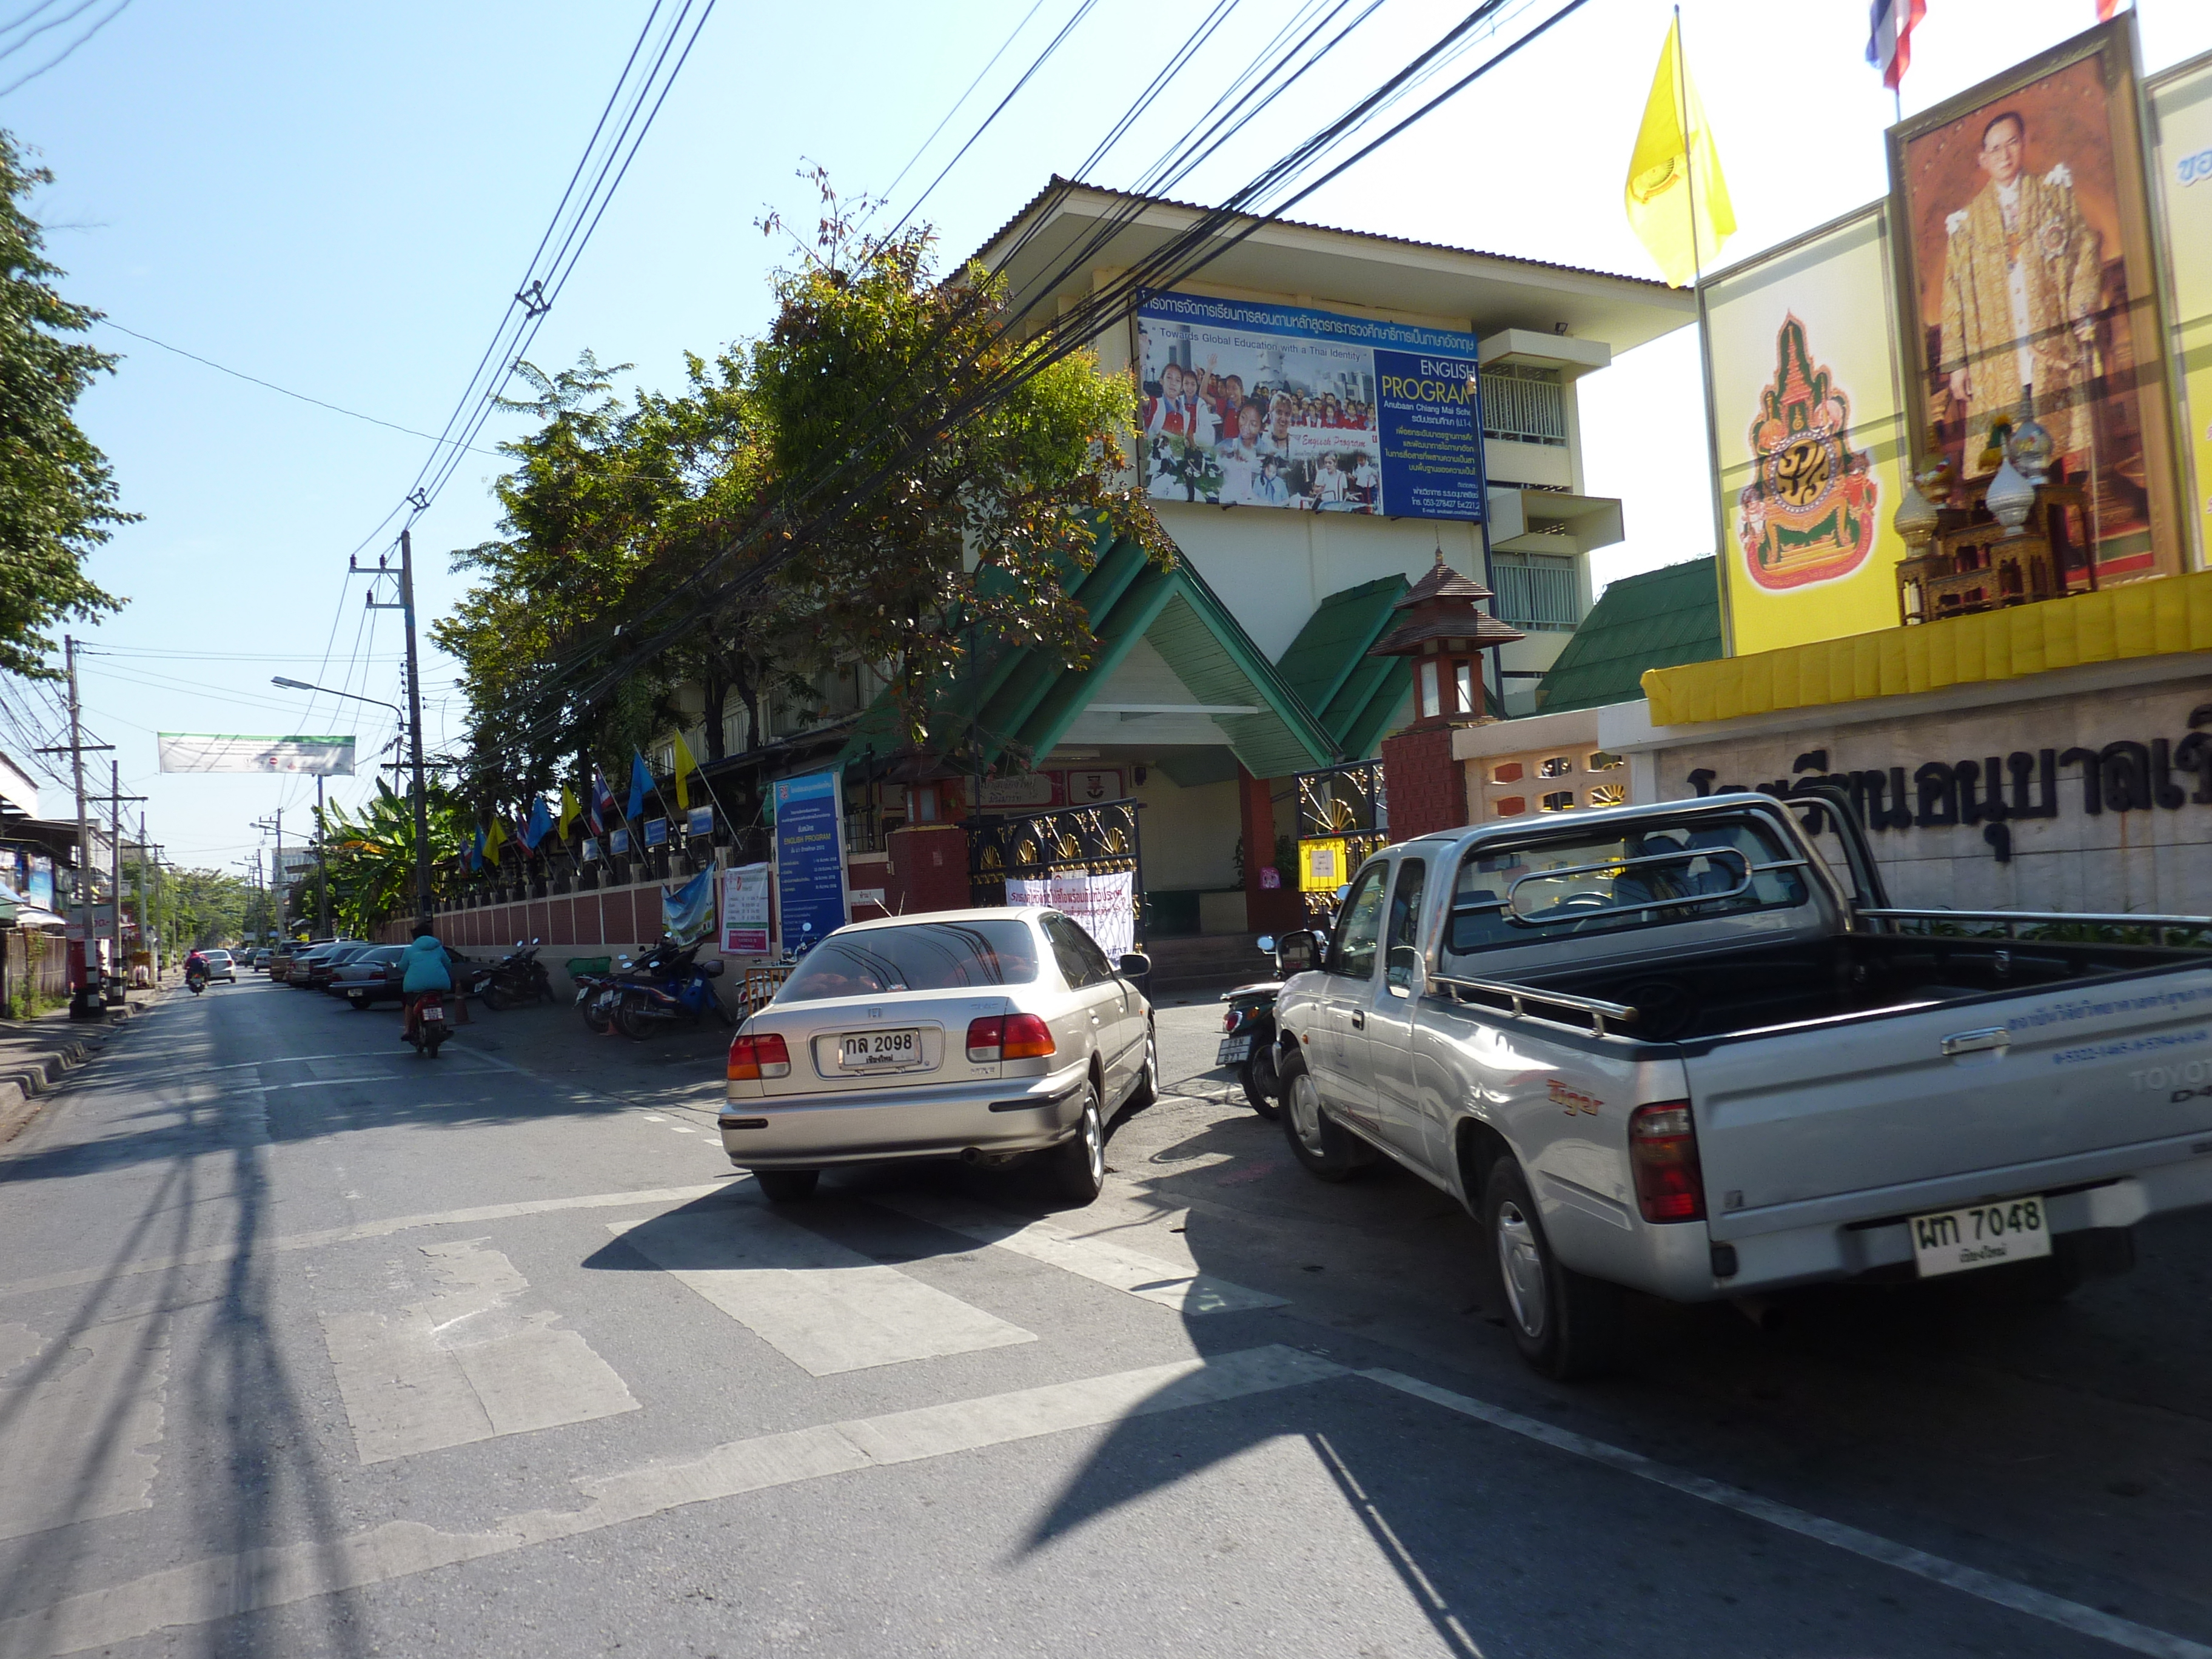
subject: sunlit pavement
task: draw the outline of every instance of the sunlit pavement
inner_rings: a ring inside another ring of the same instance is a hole
[[[135,1019],[0,1156],[0,1654],[1739,1654],[2209,1652],[2205,1224],[2147,1232],[2142,1270],[2055,1310],[1999,1308],[1961,1282],[1935,1294],[1826,1294],[1764,1332],[1731,1309],[1638,1309],[1626,1374],[1574,1389],[1540,1383],[1512,1356],[1475,1226],[1446,1197],[1392,1170],[1337,1188],[1311,1182],[1212,1062],[1219,1011],[1210,1000],[1160,1011],[1164,1097],[1114,1128],[1108,1193],[1088,1210],[1057,1212],[1026,1176],[934,1168],[833,1176],[811,1206],[773,1211],[726,1163],[713,1127],[721,1038],[711,1030],[641,1045],[591,1037],[566,1006],[477,1018],[434,1062],[398,1042],[398,1019],[253,980]]]

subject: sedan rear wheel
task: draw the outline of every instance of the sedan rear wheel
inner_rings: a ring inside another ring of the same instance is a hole
[[[1075,1134],[1045,1156],[1050,1160],[1051,1179],[1057,1194],[1072,1206],[1085,1206],[1095,1200],[1103,1188],[1104,1171],[1104,1130],[1098,1092],[1095,1082],[1085,1081],[1084,1109]]]

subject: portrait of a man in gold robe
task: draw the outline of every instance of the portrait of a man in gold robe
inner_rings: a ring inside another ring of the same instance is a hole
[[[2051,432],[2059,457],[2085,451],[2089,441],[2083,395],[2095,372],[2095,324],[2104,279],[2100,238],[2076,204],[2072,172],[2063,160],[2035,155],[2027,121],[2020,112],[2007,108],[1988,119],[1982,131],[1978,167],[1985,181],[1966,206],[1947,215],[1937,373],[1954,405],[1964,405],[1967,439],[1965,452],[1969,476],[1983,471],[1984,438],[1994,417],[2031,412]]]

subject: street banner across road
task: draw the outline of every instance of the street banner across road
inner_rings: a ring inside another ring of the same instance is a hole
[[[313,735],[269,736],[163,732],[157,733],[161,772],[193,774],[301,774],[340,776],[354,775],[356,738],[353,736]]]

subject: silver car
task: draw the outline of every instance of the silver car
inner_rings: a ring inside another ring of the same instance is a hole
[[[237,978],[235,961],[231,952],[226,949],[210,948],[201,952],[207,965],[208,976],[210,981],[219,980],[235,984]]]
[[[730,1046],[721,1136],[732,1164],[753,1172],[773,1202],[808,1197],[825,1165],[951,1156],[994,1165],[1034,1153],[1048,1162],[1060,1194],[1075,1206],[1090,1203],[1103,1183],[1105,1124],[1118,1109],[1150,1103],[1157,1090],[1158,1066],[1151,1007],[1142,988],[1149,963],[1139,954],[1115,962],[1067,915],[1036,907],[940,912],[839,928],[805,956],[772,1002],[744,1022]]]

